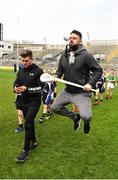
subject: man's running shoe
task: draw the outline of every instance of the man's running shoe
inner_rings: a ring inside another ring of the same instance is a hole
[[[87,134],[89,133],[90,129],[90,124],[88,123],[84,123],[84,133]]]

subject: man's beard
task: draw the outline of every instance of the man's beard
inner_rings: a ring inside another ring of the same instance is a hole
[[[70,51],[76,51],[77,50],[79,45],[75,45],[69,44],[69,47]]]

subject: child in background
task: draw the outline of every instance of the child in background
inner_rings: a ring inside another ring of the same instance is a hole
[[[18,128],[16,128],[15,133],[18,133],[23,131],[23,119],[22,104],[22,94],[21,93],[17,93],[16,95],[16,99],[15,104],[16,102],[16,107],[18,115]],[[23,64],[21,62],[19,65],[19,71],[24,68]],[[17,87],[20,85],[16,84],[14,85]]]
[[[100,94],[100,105],[102,105],[103,101],[103,94],[105,91],[105,82],[106,82],[104,74],[102,74],[102,75],[99,79],[96,84],[96,89],[99,89],[99,92],[96,92],[95,95],[95,101],[94,105],[98,105],[98,99]]]
[[[42,123],[45,119],[50,119],[52,115],[51,109],[51,105],[53,102],[54,99],[55,85],[56,87],[55,83],[51,82],[46,82],[43,89],[42,94],[43,108],[43,112],[41,118],[38,120]]]
[[[107,85],[106,98],[107,99],[110,97],[111,100],[113,96],[113,91],[116,80],[115,74],[115,70],[113,69],[111,69],[111,71],[107,79]]]
[[[16,107],[18,115],[18,123],[19,127],[17,129],[16,127],[15,133],[18,133],[23,131],[23,118],[22,105],[22,95],[23,94],[20,93],[16,94],[16,100],[15,104],[16,102]],[[17,84],[16,86],[18,86]]]

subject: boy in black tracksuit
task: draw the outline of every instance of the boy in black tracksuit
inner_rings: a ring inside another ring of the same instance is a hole
[[[21,59],[24,66],[24,68],[18,72],[17,78],[16,79],[14,83],[14,89],[16,93],[22,93],[22,107],[23,113],[25,120],[25,137],[24,148],[20,155],[16,158],[16,161],[21,162],[23,162],[28,158],[29,154],[29,150],[34,148],[38,145],[36,141],[35,133],[34,120],[36,116],[38,111],[41,104],[41,90],[43,86],[42,82],[40,81],[40,77],[43,72],[38,66],[32,63],[33,58],[32,57],[32,52],[33,51],[25,49],[20,55],[21,55]],[[18,87],[15,86],[16,83]]]

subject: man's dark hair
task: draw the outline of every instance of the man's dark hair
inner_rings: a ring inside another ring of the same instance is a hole
[[[112,67],[111,70],[115,71],[114,67],[113,69]]]
[[[69,34],[72,34],[73,33],[77,35],[82,39],[82,33],[76,30],[74,30]]]
[[[29,57],[31,60],[33,57],[33,55],[31,50],[30,49],[27,49],[23,50],[20,54],[20,56],[24,58]]]

